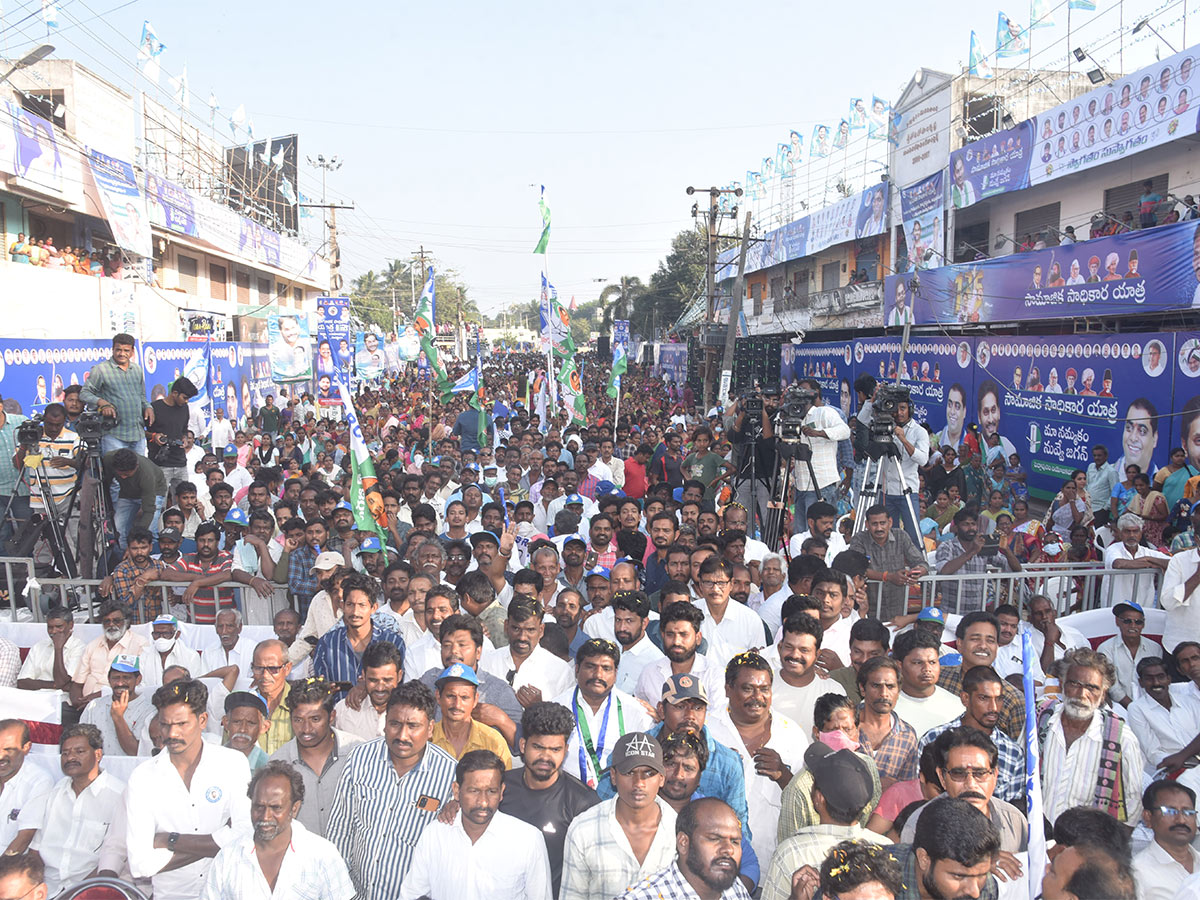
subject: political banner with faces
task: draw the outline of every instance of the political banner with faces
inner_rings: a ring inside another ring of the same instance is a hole
[[[1091,448],[1104,444],[1123,479],[1125,463],[1134,463],[1150,475],[1167,463],[1171,438],[1171,400],[1174,382],[1185,381],[1174,364],[1177,335],[1168,333],[1040,337],[978,338],[976,345],[976,416],[990,462],[1002,452],[1006,462],[1015,451],[1029,474],[1028,486],[1039,496],[1052,496],[1075,469],[1085,469],[1092,461]]]
[[[793,344],[784,342],[781,346],[781,385],[783,389],[803,378],[814,378],[820,386],[823,402],[839,409],[847,423],[856,410],[856,400],[853,389],[854,365],[852,342],[845,342]]]
[[[687,381],[687,363],[688,349],[686,344],[660,344],[659,349],[658,365],[664,379],[681,386]]]
[[[932,266],[940,266],[945,260],[944,195],[944,173],[940,171],[900,190],[900,203],[910,268],[920,269]]]

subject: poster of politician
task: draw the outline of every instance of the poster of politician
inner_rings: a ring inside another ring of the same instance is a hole
[[[312,378],[313,350],[308,319],[304,314],[282,314],[272,313],[268,320],[268,339],[273,380],[280,383],[292,383]]]

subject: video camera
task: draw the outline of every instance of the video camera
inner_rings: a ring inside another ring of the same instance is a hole
[[[873,402],[870,426],[870,436],[872,441],[890,441],[895,424],[895,415],[901,402],[910,403],[910,392],[907,386],[882,383],[879,386]]]
[[[777,431],[780,440],[789,443],[799,443],[803,437],[802,431],[806,419],[812,407],[818,399],[818,391],[795,384],[791,384],[784,393]]]
[[[38,414],[27,419],[17,427],[17,438],[19,446],[28,452],[35,452],[39,446],[43,433],[43,418]]]
[[[104,431],[116,426],[119,422],[119,416],[108,418],[98,411],[84,410],[72,425],[73,429],[84,443],[98,443]]]

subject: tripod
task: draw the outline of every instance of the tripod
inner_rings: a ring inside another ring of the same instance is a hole
[[[918,535],[920,531],[912,496],[913,492],[904,478],[900,463],[899,449],[891,440],[891,423],[877,423],[873,420],[871,439],[867,449],[868,461],[858,493],[853,533],[857,534],[866,528],[866,511],[881,501],[883,487],[886,483],[886,474],[889,459],[894,467],[897,479],[903,486],[902,494],[906,511],[910,516]]]
[[[31,517],[40,533],[47,541],[50,547],[54,567],[62,576],[73,580],[79,578],[76,563],[68,545],[66,534],[66,523],[69,517],[72,498],[67,498],[66,510],[61,510],[54,498],[41,454],[34,456],[26,455],[25,466],[32,473],[43,508],[43,512]],[[40,525],[36,521],[39,514],[41,518]]]
[[[777,546],[781,538],[784,515],[787,505],[787,492],[792,461],[802,462],[806,465],[811,485],[816,486],[817,482],[811,460],[812,456],[812,449],[799,441],[780,439],[776,443],[777,453],[776,464],[774,468],[766,523],[764,525],[764,540],[770,548]]]
[[[112,570],[111,560],[113,551],[118,544],[115,526],[104,476],[99,441],[85,439],[85,461],[81,479],[71,503],[78,501],[79,519],[79,534],[78,541],[80,578],[106,577]]]

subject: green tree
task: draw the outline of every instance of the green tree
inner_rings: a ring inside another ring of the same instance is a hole
[[[601,334],[608,332],[614,320],[629,318],[638,298],[645,294],[647,288],[637,276],[623,276],[617,283],[608,285],[601,290],[598,302],[603,309],[603,314],[599,328]]]

